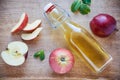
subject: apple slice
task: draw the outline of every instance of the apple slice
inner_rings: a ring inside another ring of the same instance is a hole
[[[24,43],[19,41],[15,41],[13,42],[12,42],[8,44],[8,48],[4,51],[2,51],[1,56],[4,62],[9,65],[14,66],[18,66],[23,64],[27,58],[28,50],[28,46]]]
[[[36,28],[40,26],[41,22],[41,20],[37,19],[39,20],[34,21],[33,23],[26,26],[23,30],[23,31],[27,32],[31,32],[35,30]]]
[[[57,73],[62,74],[69,72],[72,68],[74,64],[74,58],[72,54],[69,50],[63,48],[59,48],[57,49],[56,49],[53,51],[52,52],[50,55],[49,59],[49,63],[51,67],[53,70],[54,71]]]
[[[43,28],[41,27],[36,29],[31,33],[23,33],[21,36],[22,39],[25,40],[32,40],[37,37]]]
[[[23,27],[24,29],[28,22],[28,15],[25,13],[23,13],[20,18],[19,22],[12,28],[11,33],[15,33],[20,31],[23,30]]]

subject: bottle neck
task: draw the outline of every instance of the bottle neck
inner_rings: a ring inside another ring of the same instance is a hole
[[[46,14],[48,20],[52,26],[53,27],[59,27],[62,23],[63,25],[63,22],[67,20],[69,16],[67,13],[68,12],[64,12],[66,11],[58,6],[54,5],[51,6],[51,7],[47,9]]]
[[[48,17],[49,17],[51,21],[49,22],[53,22],[51,23],[57,27],[61,26],[65,33],[66,32],[71,32],[72,30],[76,31],[80,29],[76,26],[79,26],[75,24],[77,23],[75,23],[69,19],[68,15],[65,15],[68,13],[63,12],[58,9],[54,7],[53,9],[52,6],[50,10],[49,8],[50,11],[48,11]]]
[[[61,26],[65,33],[66,32],[71,32],[72,30],[76,31],[80,30],[78,27],[78,25],[69,19],[69,15],[66,13],[68,12],[66,12],[61,8],[57,7],[59,6],[52,5],[46,12],[47,16],[49,20],[52,25],[53,26],[57,27]]]

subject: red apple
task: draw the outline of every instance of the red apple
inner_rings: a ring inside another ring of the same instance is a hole
[[[20,31],[23,30],[23,27],[24,29],[28,22],[28,15],[25,13],[23,13],[20,18],[19,22],[12,28],[11,33],[15,33]]]
[[[32,24],[28,24],[23,30],[23,31],[28,32],[32,32],[37,28],[40,26],[41,22],[41,20],[37,19],[39,20],[34,21]]]
[[[111,34],[116,28],[116,22],[115,18],[107,14],[100,14],[96,16],[91,20],[90,25],[90,27],[93,33],[98,36],[103,37],[105,37]]]
[[[49,59],[49,63],[51,67],[53,70],[54,71],[57,73],[62,74],[69,72],[72,68],[74,64],[74,58],[72,54],[69,50],[63,48],[59,48],[57,49],[56,49],[53,51],[52,52],[50,55]]]
[[[4,62],[9,65],[14,66],[19,66],[23,64],[27,58],[28,52],[28,46],[23,42],[17,41],[16,41],[9,43],[8,46],[6,50],[1,52],[1,56]]]
[[[32,40],[36,38],[39,34],[43,28],[41,27],[36,29],[31,33],[22,33],[21,38],[24,40]]]

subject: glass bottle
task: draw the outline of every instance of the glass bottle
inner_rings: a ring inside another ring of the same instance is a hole
[[[44,8],[45,13],[44,11],[44,13],[47,19],[51,25],[52,27],[56,27],[61,26],[64,32],[64,35],[65,39],[69,45],[72,50],[78,52],[76,53],[79,57],[79,55],[83,55],[82,56],[91,67],[97,72],[101,72],[105,67],[112,59],[112,58],[109,54],[104,51],[104,50],[96,40],[91,36],[89,32],[78,24],[73,21],[69,18],[69,16],[66,11],[59,6],[51,3],[47,4]]]

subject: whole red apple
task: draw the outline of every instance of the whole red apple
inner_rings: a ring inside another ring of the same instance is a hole
[[[105,37],[111,34],[116,28],[116,22],[115,18],[110,15],[106,14],[100,14],[96,16],[90,21],[90,27],[93,33],[98,36],[101,37]]]
[[[69,50],[63,48],[59,48],[57,49],[56,49],[53,51],[52,52],[50,55],[49,59],[49,63],[51,67],[56,73],[63,74],[69,72],[72,68],[74,64],[74,58],[72,54]]]

